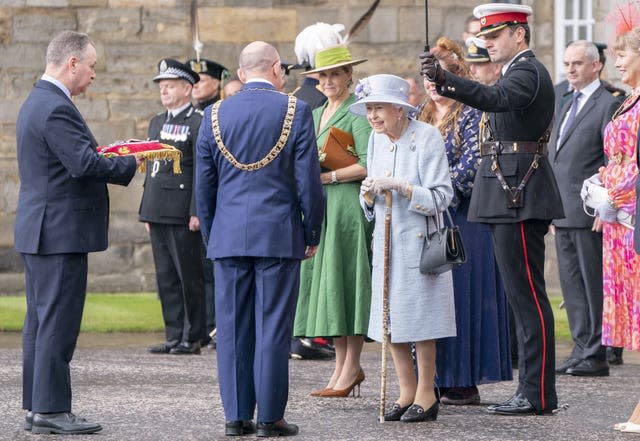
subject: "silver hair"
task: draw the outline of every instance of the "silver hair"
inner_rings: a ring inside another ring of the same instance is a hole
[[[566,48],[573,47],[580,47],[584,49],[584,53],[587,59],[592,62],[600,60],[600,55],[597,46],[593,42],[586,40],[577,40],[570,43]]]
[[[75,56],[84,61],[88,45],[94,45],[87,34],[69,30],[65,30],[54,37],[48,45],[46,55],[46,63],[56,66],[61,66],[71,56]]]

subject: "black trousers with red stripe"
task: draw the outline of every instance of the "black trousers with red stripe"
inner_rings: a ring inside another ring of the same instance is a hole
[[[528,220],[511,224],[491,224],[496,258],[502,277],[507,297],[512,309],[515,321],[519,358],[519,381],[518,392],[523,393],[539,413],[557,408],[557,398],[555,386],[555,353],[554,320],[552,309],[545,289],[544,270],[545,248],[544,237],[548,230],[549,220]]]

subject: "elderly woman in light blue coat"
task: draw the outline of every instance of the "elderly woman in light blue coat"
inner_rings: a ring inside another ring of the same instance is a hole
[[[384,234],[384,190],[391,190],[393,199],[391,229],[389,277],[389,329],[392,355],[400,386],[400,396],[389,411],[385,413],[385,420],[410,422],[436,420],[438,411],[438,403],[434,393],[435,359],[435,339],[455,336],[455,312],[451,272],[435,275],[424,275],[419,272],[420,257],[428,221],[430,231],[434,231],[434,216],[441,216],[453,197],[453,192],[444,143],[438,130],[431,125],[409,119],[406,112],[417,110],[407,103],[409,84],[401,78],[391,75],[375,75],[362,80],[355,91],[360,100],[350,107],[351,112],[366,116],[373,129],[368,144],[367,178],[363,181],[361,189],[361,204],[368,219],[377,219],[373,237],[373,260],[371,309],[368,336],[380,342],[383,338],[382,314]],[[417,381],[410,351],[410,342],[415,342],[418,371]],[[435,201],[429,189],[437,189],[444,198]]]

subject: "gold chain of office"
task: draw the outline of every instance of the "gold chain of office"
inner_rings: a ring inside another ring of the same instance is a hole
[[[213,134],[219,150],[225,158],[235,167],[244,171],[255,171],[264,167],[273,161],[280,153],[286,144],[290,134],[296,107],[297,99],[293,95],[288,96],[287,111],[284,120],[280,136],[273,148],[267,153],[265,157],[253,163],[245,164],[238,161],[226,147],[222,140],[221,133],[218,121],[218,110],[222,101],[218,101],[212,106],[211,117]]]

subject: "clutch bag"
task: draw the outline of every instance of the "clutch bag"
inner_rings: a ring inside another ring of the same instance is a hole
[[[353,137],[351,134],[335,127],[331,127],[325,139],[325,141],[320,151],[319,156],[321,166],[330,170],[335,170],[349,166],[358,162],[358,158],[355,152],[355,145]]]

